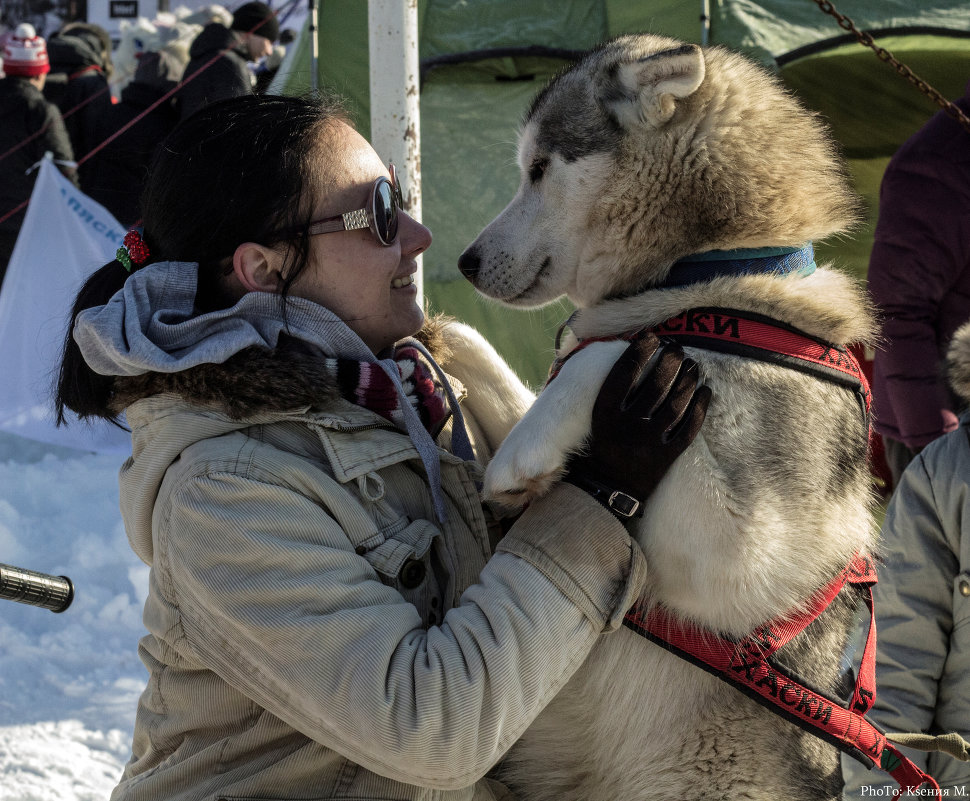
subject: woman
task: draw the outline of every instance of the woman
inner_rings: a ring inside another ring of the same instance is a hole
[[[576,486],[558,485],[500,534],[500,521],[479,502],[473,453],[483,462],[532,397],[481,339],[463,325],[438,326],[457,380],[450,384],[411,336],[425,322],[412,281],[416,256],[430,245],[430,231],[398,209],[393,175],[334,106],[293,98],[247,96],[211,105],[177,128],[159,149],[143,199],[144,231],[87,282],[77,300],[59,381],[59,408],[112,419],[125,410],[134,448],[120,475],[123,516],[131,545],[152,569],[140,653],[150,676],[138,708],[132,756],[113,799],[493,799],[504,790],[485,775],[579,665],[600,633],[614,629],[643,589],[644,559],[614,515]],[[647,336],[632,346],[601,392],[601,417],[589,454],[575,460],[571,473],[643,500],[700,427],[709,395],[682,354]],[[626,397],[634,375],[645,376]]]

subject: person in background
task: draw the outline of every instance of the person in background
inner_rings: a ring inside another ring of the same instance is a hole
[[[232,25],[228,28],[218,22],[209,23],[190,45],[190,60],[182,76],[184,84],[179,92],[180,116],[185,119],[207,104],[220,100],[253,93],[255,77],[248,64],[258,62],[273,52],[273,43],[279,38],[279,25],[273,10],[264,3],[255,1],[244,4],[234,11]]]
[[[114,48],[114,44],[108,31],[100,25],[82,21],[73,21],[65,24],[59,29],[58,35],[86,36],[96,54],[100,67],[106,78],[110,81],[114,75],[114,67],[112,59],[112,52]]]
[[[296,33],[291,29],[287,28],[280,32],[278,43],[274,45],[271,53],[260,61],[254,71],[255,77],[255,83],[254,92],[263,93],[267,91],[279,70],[286,55],[288,46],[296,40]]]
[[[868,270],[868,289],[882,317],[881,341],[874,358],[872,388],[875,429],[883,438],[887,462],[895,483],[913,456],[928,443],[957,426],[956,401],[948,389],[942,362],[953,331],[970,316],[970,133],[944,111],[940,111],[896,152],[886,169],[881,183],[878,220]],[[970,86],[966,95],[954,102],[965,113],[970,114]]]
[[[11,215],[13,210],[29,199],[36,176],[35,168],[47,152],[51,152],[59,169],[76,184],[78,179],[73,164],[74,154],[66,128],[57,107],[45,99],[43,90],[50,67],[45,41],[28,23],[22,23],[7,37],[2,52],[4,77],[0,81],[0,152],[4,156],[0,163],[0,281],[1,284],[26,212],[26,207]]]
[[[110,111],[112,104],[109,82],[111,76],[110,37],[104,29],[97,25],[72,21],[50,37],[48,44],[51,66],[51,75],[45,87],[45,96],[59,107],[65,123],[75,156],[81,162],[100,142],[100,127],[104,118]],[[95,174],[88,160],[78,167],[81,191],[88,192]]]
[[[155,148],[176,125],[179,118],[173,92],[188,61],[187,47],[174,41],[157,52],[146,52],[140,56],[133,80],[123,89],[120,102],[111,106],[100,122],[98,142],[107,142],[89,162],[91,166],[87,194],[107,208],[121,225],[127,228],[141,220],[140,197]],[[124,132],[109,141],[110,136],[127,127]]]
[[[876,701],[868,717],[885,731],[938,735],[954,732],[970,740],[970,412],[963,411],[958,428],[928,443],[908,464],[889,503],[881,535],[885,556],[873,594],[877,626]],[[906,754],[938,781],[945,797],[965,797],[970,791],[970,765],[941,752],[927,753],[905,748]],[[963,324],[952,338],[948,354],[949,378],[964,411],[970,401],[970,323]],[[851,758],[843,758],[846,800],[893,796],[893,787]]]
[[[577,669],[598,639],[615,630],[646,587],[645,557],[608,501],[568,482],[577,474],[644,502],[701,426],[711,394],[679,347],[645,334],[627,348],[599,391],[593,437],[561,481],[513,522],[481,502],[478,486],[485,461],[534,398],[477,332],[453,322],[427,321],[412,279],[432,234],[401,209],[399,179],[333,103],[254,93],[209,105],[178,125],[156,152],[143,200],[144,230],[128,234],[117,258],[94,273],[76,297],[59,377],[58,409],[113,420],[124,410],[134,449],[120,472],[122,513],[131,546],[151,568],[140,653],[150,675],[137,712],[131,758],[112,797],[116,801],[269,798],[494,801],[509,794],[486,774]]]

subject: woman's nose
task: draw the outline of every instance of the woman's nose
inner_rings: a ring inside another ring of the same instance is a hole
[[[430,246],[432,239],[431,231],[425,226],[401,210],[399,214],[399,235],[401,242],[402,255],[416,256],[425,251]]]

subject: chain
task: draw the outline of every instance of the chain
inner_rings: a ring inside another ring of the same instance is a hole
[[[820,9],[836,19],[840,27],[854,35],[860,44],[872,49],[880,60],[892,66],[896,72],[925,94],[966,130],[970,133],[970,118],[961,109],[926,82],[913,73],[909,67],[899,61],[887,50],[877,45],[870,34],[859,30],[851,19],[844,15],[840,14],[829,0],[814,0]]]

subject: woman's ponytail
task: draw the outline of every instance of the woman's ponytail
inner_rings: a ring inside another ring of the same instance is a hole
[[[64,410],[71,410],[80,418],[99,417],[116,423],[118,412],[111,409],[114,377],[97,374],[87,365],[73,336],[73,329],[78,315],[84,310],[106,304],[115,293],[122,289],[129,273],[121,262],[115,260],[106,264],[90,276],[79,291],[72,308],[64,342],[55,395],[56,422],[58,426],[69,423]]]

